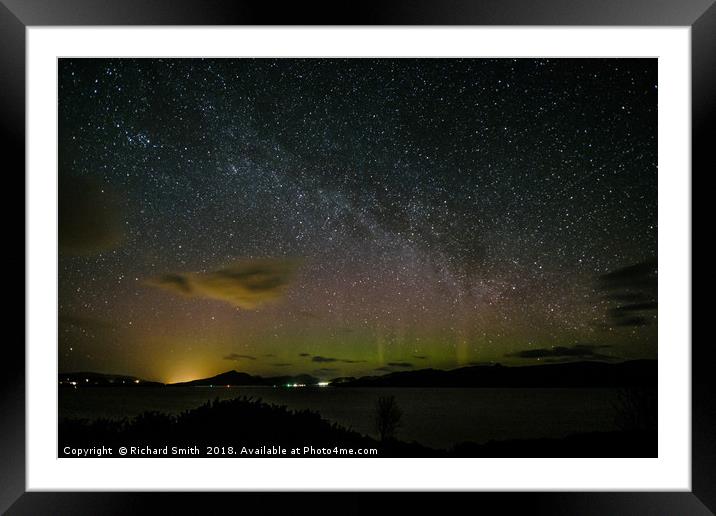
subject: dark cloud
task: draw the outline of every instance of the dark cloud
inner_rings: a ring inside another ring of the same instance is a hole
[[[291,363],[287,363],[283,362],[281,363],[274,363],[270,364],[270,365],[278,367],[286,367],[294,365]]]
[[[262,260],[240,261],[221,269],[203,273],[170,273],[148,280],[150,285],[187,296],[220,300],[245,309],[255,309],[268,302],[282,297],[294,274],[297,265],[295,261],[288,260],[260,259]]]
[[[190,281],[185,275],[179,274],[170,274],[172,273],[160,276],[154,280],[156,284],[168,289],[174,289],[186,295],[191,295],[193,291],[193,288]]]
[[[387,365],[391,367],[404,368],[410,368],[414,367],[412,363],[404,362],[389,362]]]
[[[90,178],[75,177],[65,172],[60,174],[58,189],[58,242],[60,251],[64,254],[75,255],[94,255],[118,246],[123,239],[122,220],[120,213],[120,203],[115,194],[106,186]]]
[[[613,305],[608,310],[608,315],[612,326],[625,327],[637,327],[646,326],[656,319],[656,314],[658,307],[657,299],[658,289],[657,260],[649,260],[615,270],[599,277],[598,289],[603,292],[604,298]]]
[[[336,358],[319,356],[317,355],[318,356],[313,356],[312,359],[313,362],[324,363],[336,362],[340,360]]]
[[[308,353],[299,353],[298,356],[303,357],[309,357],[312,356]]]
[[[640,303],[635,303],[627,305],[622,305],[611,309],[611,313],[616,317],[620,317],[633,312],[648,311],[657,309],[657,302],[642,302]]]
[[[311,361],[315,362],[324,363],[337,362],[353,364],[356,363],[362,363],[366,361],[364,360],[342,359],[343,358],[326,357],[317,355],[312,357]],[[300,354],[300,356],[312,356],[307,354]]]
[[[641,302],[648,298],[642,293],[636,292],[632,293],[626,292],[616,292],[614,293],[608,293],[604,295],[605,299],[622,302]]]
[[[539,348],[523,350],[513,353],[506,354],[505,356],[527,359],[546,358],[546,357],[559,358],[586,358],[607,360],[617,358],[612,356],[602,354],[596,351],[602,348],[609,348],[609,345],[581,344],[576,344],[570,347],[564,346],[557,346],[549,348]]]
[[[226,360],[240,361],[245,360],[256,360],[256,357],[251,355],[247,355],[234,353],[231,353],[223,357]]]
[[[629,317],[620,317],[614,320],[614,325],[622,327],[639,327],[646,326],[650,324],[650,319],[640,316],[633,316]]]
[[[600,276],[600,283],[602,288],[606,290],[628,289],[651,290],[657,288],[657,260],[652,259],[621,268]]]
[[[413,355],[413,358],[421,360],[425,360],[428,359],[428,356],[424,355]]]

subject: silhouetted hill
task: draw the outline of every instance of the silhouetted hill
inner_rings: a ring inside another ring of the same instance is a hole
[[[356,378],[352,376],[347,376],[349,377],[340,377],[334,378],[328,382],[332,385],[335,385],[340,383],[351,382],[356,380]]]
[[[319,380],[309,375],[266,377],[257,376],[242,372],[232,370],[214,376],[209,378],[199,379],[192,381],[168,384],[170,386],[210,386],[215,385],[242,386],[240,385],[249,386],[253,385],[260,386],[281,386],[291,384],[316,385]]]
[[[144,380],[133,376],[90,372],[68,372],[68,373],[59,373],[58,378],[60,386],[73,387],[98,387],[121,386],[129,387],[134,386],[140,386],[144,387],[153,386],[164,386],[163,383]]]
[[[657,387],[657,360],[635,360],[617,363],[595,362],[590,361],[511,367],[499,365],[472,366],[447,371],[434,369],[425,369],[390,373],[382,376],[368,376],[349,381],[330,383],[336,387],[520,387],[536,388],[541,387]]]

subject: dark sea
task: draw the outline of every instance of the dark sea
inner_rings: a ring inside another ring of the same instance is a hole
[[[402,441],[415,441],[430,447],[445,448],[463,441],[482,443],[490,440],[525,439],[546,437],[559,438],[571,433],[614,430],[614,409],[612,404],[616,397],[616,389],[437,388],[347,388],[315,387],[292,388],[256,387],[174,387],[170,388],[132,387],[105,387],[107,388],[59,389],[59,416],[64,417],[93,419],[130,417],[145,411],[176,413],[196,407],[209,400],[248,397],[294,409],[308,409],[318,412],[326,419],[367,435],[375,436],[373,422],[376,400],[381,396],[394,395],[403,414],[398,436]]]

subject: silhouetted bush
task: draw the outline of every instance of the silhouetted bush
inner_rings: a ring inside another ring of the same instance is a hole
[[[657,389],[640,387],[630,387],[617,390],[617,397],[613,404],[616,412],[615,419],[615,424],[618,429],[625,432],[635,432],[656,431],[658,422],[657,419],[658,412],[657,397]]]

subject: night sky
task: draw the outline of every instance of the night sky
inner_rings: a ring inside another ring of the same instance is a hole
[[[433,367],[445,369],[493,361],[516,366],[566,360],[656,358],[657,144],[657,63],[656,59],[60,59],[59,65],[59,371],[93,371],[133,375],[169,382],[205,377],[231,369],[266,375],[306,373],[326,379]]]

